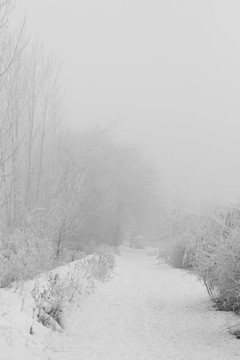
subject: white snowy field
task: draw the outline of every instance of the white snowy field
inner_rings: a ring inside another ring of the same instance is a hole
[[[117,260],[114,279],[98,285],[95,293],[77,298],[75,302],[67,307],[65,311],[65,329],[62,333],[50,331],[38,324],[33,335],[26,332],[30,321],[26,313],[20,310],[14,302],[12,297],[14,311],[11,316],[5,313],[11,304],[3,304],[4,296],[0,297],[0,336],[1,360],[29,359],[68,360],[136,360],[148,360],[152,359],[173,360],[207,360],[227,360],[240,358],[240,341],[229,333],[229,328],[240,325],[240,318],[230,313],[214,311],[204,288],[195,278],[179,270],[157,265],[153,258],[149,257],[146,250],[123,249],[122,254]]]

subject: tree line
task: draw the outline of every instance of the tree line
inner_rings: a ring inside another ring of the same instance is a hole
[[[140,233],[153,236],[159,232],[159,218],[161,211],[161,205],[157,172],[151,162],[146,160],[139,149],[129,146],[122,146],[114,141],[110,129],[97,127],[88,131],[74,133],[63,131],[63,99],[58,68],[53,59],[45,53],[42,47],[36,43],[32,44],[25,36],[25,22],[14,32],[10,30],[9,20],[14,5],[11,0],[0,0],[0,180],[0,206],[2,242],[1,247],[14,252],[20,244],[29,252],[31,248],[37,248],[40,252],[41,244],[49,244],[45,246],[55,259],[60,259],[68,248],[84,249],[92,244],[104,243],[115,246],[119,245],[124,238],[130,238]]]

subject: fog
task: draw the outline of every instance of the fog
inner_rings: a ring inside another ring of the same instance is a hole
[[[145,1],[139,0],[117,1],[103,0],[73,1],[53,0],[18,0],[13,22],[17,24],[25,13],[27,18],[26,32],[40,40],[61,65],[62,85],[65,91],[65,126],[74,129],[82,129],[98,123],[105,125],[117,120],[115,132],[122,141],[136,143],[145,148],[147,155],[155,159],[160,169],[165,199],[175,203],[197,209],[240,200],[240,166],[239,162],[240,146],[239,136],[240,132],[239,110],[240,88],[240,53],[239,44],[240,22],[240,2],[233,0],[226,1],[216,0],[199,1],[185,0],[153,0]]]

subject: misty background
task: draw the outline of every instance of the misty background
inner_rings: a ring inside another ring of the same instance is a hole
[[[240,200],[240,168],[239,163],[240,143],[239,139],[240,57],[239,41],[240,25],[240,3],[234,0],[183,1],[163,0],[138,1],[134,0],[127,1],[93,0],[84,1],[74,0],[68,2],[61,0],[17,0],[16,10],[12,16],[14,27],[26,13],[27,20],[26,31],[44,43],[44,47],[61,65],[61,83],[65,92],[64,117],[65,126],[73,130],[87,128],[99,123],[105,125],[117,120],[115,131],[116,137],[125,142],[135,143],[143,147],[148,156],[154,158],[159,167],[162,181],[162,188],[165,201],[175,206],[182,206],[195,211]]]

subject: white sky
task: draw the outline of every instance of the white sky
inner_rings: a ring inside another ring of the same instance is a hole
[[[105,123],[115,119],[119,119],[119,132],[122,137],[143,144],[149,153],[156,158],[160,166],[166,191],[174,196],[202,204],[211,203],[218,201],[240,201],[240,2],[236,0],[65,0],[17,0],[17,17],[27,13],[27,28],[32,37],[37,36],[45,45],[47,51],[52,51],[62,66],[62,81],[66,91],[66,120],[71,127],[80,128],[100,122]]]

